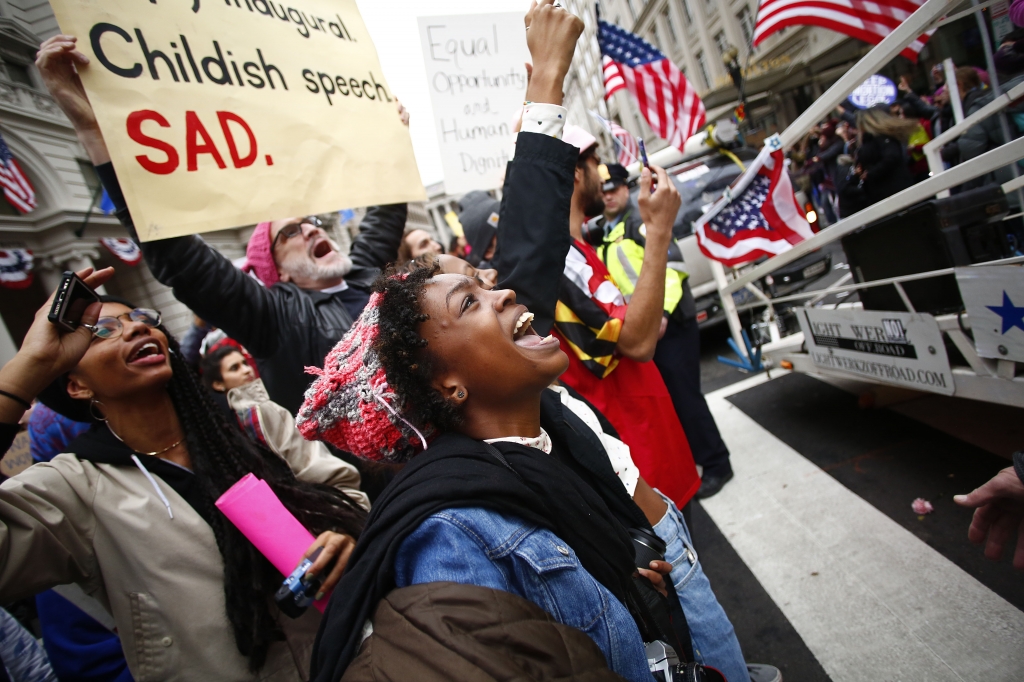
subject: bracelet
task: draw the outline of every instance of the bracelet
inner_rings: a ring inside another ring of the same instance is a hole
[[[20,397],[12,393],[0,389],[0,395],[4,396],[18,403],[23,406],[26,410],[31,409],[31,403]]]

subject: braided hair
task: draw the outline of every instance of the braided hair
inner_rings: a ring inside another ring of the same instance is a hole
[[[204,516],[208,518],[223,559],[226,614],[232,627],[238,649],[249,661],[250,670],[255,673],[264,665],[270,645],[285,638],[270,610],[269,601],[282,582],[281,574],[215,506],[213,502],[249,472],[266,482],[288,510],[315,536],[329,530],[358,538],[365,524],[366,512],[343,492],[332,487],[298,480],[286,462],[265,446],[248,438],[236,424],[230,424],[224,411],[217,406],[195,372],[184,360],[177,342],[164,325],[157,328],[167,337],[173,376],[166,387],[182,427],[192,465],[201,493]],[[131,302],[105,295],[102,302],[113,302],[135,308]]]
[[[393,269],[383,274],[374,282],[374,291],[385,294],[379,306],[378,336],[374,348],[386,373],[388,383],[403,405],[403,415],[418,427],[425,430],[431,426],[440,431],[453,430],[461,421],[461,414],[456,404],[444,398],[432,385],[432,378],[439,362],[425,351],[428,343],[419,333],[419,326],[430,317],[422,312],[422,295],[428,281],[441,270],[435,258],[431,264],[424,263],[404,277],[396,277]]]

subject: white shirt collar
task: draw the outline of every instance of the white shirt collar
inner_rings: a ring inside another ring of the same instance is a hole
[[[342,280],[340,284],[320,290],[322,294],[323,293],[328,294],[332,294],[349,289],[346,281]]]
[[[552,444],[549,434],[541,427],[539,436],[535,437],[522,437],[514,436],[491,439],[485,439],[486,443],[507,442],[514,443],[537,449],[542,451],[546,454],[551,454],[552,448]]]

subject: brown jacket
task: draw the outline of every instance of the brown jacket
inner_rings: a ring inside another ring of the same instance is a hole
[[[74,454],[60,454],[49,463],[36,464],[0,485],[0,604],[59,584],[76,583],[113,616],[131,674],[137,682],[297,682],[308,678],[308,663],[321,614],[310,608],[300,619],[279,618],[286,640],[272,645],[264,668],[257,674],[250,673],[247,660],[239,653],[225,610],[223,560],[210,526],[171,487],[157,480],[173,511],[173,520],[143,473],[139,469],[79,460]],[[230,392],[232,407],[256,409],[267,446],[286,461],[300,480],[324,484],[343,490],[368,509],[367,497],[358,490],[360,479],[356,469],[331,455],[322,444],[306,441],[299,436],[290,413],[270,401],[260,381]]]
[[[622,682],[623,678],[611,671],[597,645],[583,632],[557,622],[541,608],[513,594],[489,588],[438,581],[394,590],[381,601],[372,620],[372,631],[343,677],[341,682],[379,682],[383,680],[415,680],[419,682],[508,682],[524,680],[551,682]]]

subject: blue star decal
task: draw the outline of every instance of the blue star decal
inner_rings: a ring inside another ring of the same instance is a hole
[[[985,306],[990,310],[1000,316],[1002,320],[1002,329],[1001,334],[1005,334],[1014,327],[1017,327],[1024,331],[1024,307],[1015,306],[1010,299],[1005,289],[1003,292],[1003,302],[1001,306]]]

